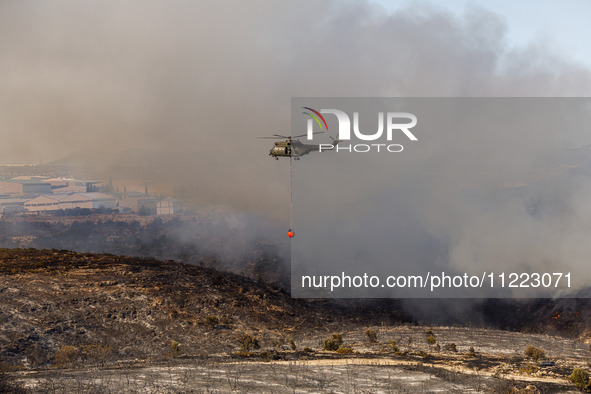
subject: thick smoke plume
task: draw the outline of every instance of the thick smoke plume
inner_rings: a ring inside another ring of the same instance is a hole
[[[142,150],[156,158],[163,153],[183,153],[196,159],[183,166],[163,160],[157,164],[166,179],[187,186],[204,204],[222,202],[242,209],[286,218],[287,196],[286,163],[273,163],[266,155],[270,142],[255,137],[289,132],[290,98],[296,96],[582,96],[590,92],[590,75],[587,69],[547,52],[542,42],[516,49],[506,41],[507,28],[499,17],[483,9],[469,8],[460,16],[428,3],[416,2],[393,12],[366,1],[306,1],[295,3],[269,1],[239,2],[179,1],[132,1],[116,2],[38,1],[1,2],[0,7],[0,111],[2,144],[0,151],[1,162],[48,162],[79,151],[118,152],[125,156],[130,150]],[[106,175],[114,175],[107,155],[93,165],[103,165]]]

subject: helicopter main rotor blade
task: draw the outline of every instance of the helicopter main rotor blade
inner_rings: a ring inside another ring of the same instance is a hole
[[[298,138],[303,137],[309,135],[307,134],[303,134],[301,135],[293,136],[290,138]],[[315,133],[311,133],[314,134],[320,134],[324,132],[313,132]]]
[[[294,136],[289,136],[276,134],[272,134],[274,135],[270,136],[256,137],[259,139],[286,139],[291,140],[293,139],[303,137],[308,135],[306,134],[305,134]],[[324,132],[322,132],[316,132],[312,134],[320,134]]]

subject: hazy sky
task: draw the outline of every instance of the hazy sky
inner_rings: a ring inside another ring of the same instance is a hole
[[[591,26],[588,22],[588,17],[591,13],[591,2],[584,0],[577,0],[565,2],[529,0],[514,1],[510,0],[447,0],[438,2],[439,6],[456,14],[463,14],[467,9],[476,7],[489,10],[501,17],[507,27],[506,38],[509,45],[518,47],[532,44],[545,46],[552,52],[582,63],[591,68],[591,49],[588,44],[586,37],[591,37]],[[380,0],[379,4],[388,10],[393,11],[401,7],[412,5],[417,2],[405,0]]]

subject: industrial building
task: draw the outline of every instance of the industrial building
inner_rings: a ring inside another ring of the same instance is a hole
[[[49,183],[34,179],[12,179],[6,180],[0,180],[0,195],[16,196],[21,195],[34,195],[38,194],[51,193],[51,184]]]
[[[134,192],[128,192],[124,197],[119,200],[118,205],[121,209],[129,209],[134,212],[137,213],[155,214],[157,210],[158,199],[155,197],[150,195]]]
[[[59,201],[59,209],[64,209],[85,208],[89,209],[108,208],[115,208],[117,201],[115,198],[107,194],[95,192],[89,193],[74,193]]]
[[[50,183],[53,188],[57,187],[68,186],[82,185],[83,186],[85,185],[85,181],[80,180],[72,178],[57,177],[55,178],[51,178],[45,179],[45,183]]]
[[[7,214],[22,212],[24,211],[24,204],[30,199],[22,198],[4,198],[0,200],[0,214],[3,216]]]
[[[122,213],[136,213],[140,215],[172,215],[178,212],[178,208],[175,201],[169,198],[162,200],[150,194],[126,190],[120,200],[103,190],[96,191],[103,186],[96,186],[96,182],[89,182],[71,178],[58,177],[54,178],[33,176],[20,176],[9,179],[0,179],[0,215],[26,213],[49,213],[64,214],[59,211],[78,209],[85,209],[94,210],[103,208],[108,209],[118,209]],[[148,188],[144,184],[144,189]]]
[[[44,194],[27,201],[24,204],[25,211],[33,212],[50,211],[55,211],[59,210],[59,201],[64,198],[68,197],[68,194]]]
[[[58,186],[52,187],[52,193],[61,193],[59,194],[68,193],[86,193],[87,191],[87,187],[83,185],[70,185],[68,186]]]
[[[175,213],[175,202],[172,200],[162,200],[157,203],[156,211],[157,215],[171,215]]]
[[[33,212],[53,211],[80,208],[92,209],[105,208],[114,208],[116,205],[116,199],[109,195],[102,193],[80,193],[62,194],[55,193],[51,194],[45,194],[37,197],[25,202],[24,207],[26,211]]]
[[[85,181],[83,181],[71,178],[65,178],[60,177],[56,178],[50,178],[45,180],[45,182],[51,184],[51,188],[53,193],[83,193],[87,192],[87,187]]]

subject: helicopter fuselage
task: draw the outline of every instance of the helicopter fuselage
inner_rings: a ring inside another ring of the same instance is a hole
[[[276,158],[281,157],[294,157],[296,158],[307,154],[314,151],[319,151],[319,145],[308,144],[304,144],[297,140],[284,140],[286,141],[275,142],[273,147],[270,151],[269,155]]]

